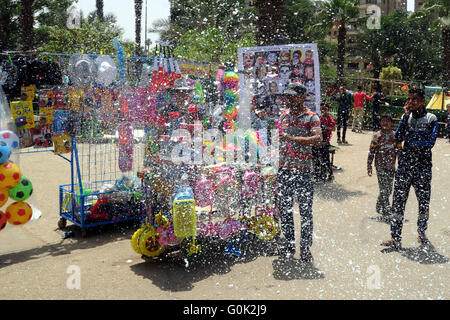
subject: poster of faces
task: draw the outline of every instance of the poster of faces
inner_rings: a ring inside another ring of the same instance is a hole
[[[246,92],[251,94],[253,101],[276,100],[274,96],[282,94],[287,85],[292,82],[299,82],[303,84],[308,88],[309,92],[305,105],[313,111],[319,113],[320,111],[320,88],[319,65],[317,44],[291,44],[289,45],[242,48],[238,48],[239,69],[241,73],[245,75],[245,85],[251,87]],[[245,93],[241,88],[240,97]],[[241,81],[240,89],[243,83]]]

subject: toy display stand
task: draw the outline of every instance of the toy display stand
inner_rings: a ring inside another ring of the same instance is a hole
[[[225,254],[233,256],[242,256],[242,245],[248,237],[255,237],[262,241],[272,241],[280,232],[278,211],[275,201],[275,171],[272,170],[269,177],[265,168],[260,166],[244,164],[199,166],[176,164],[169,161],[160,161],[147,170],[137,173],[142,180],[142,186],[148,190],[149,203],[146,217],[140,229],[136,231],[131,240],[131,244],[135,252],[141,255],[143,259],[148,261],[157,258],[162,258],[168,253],[178,251],[187,265],[198,262],[204,261],[208,248],[221,248]],[[211,181],[214,192],[214,200],[208,207],[197,207],[193,193],[198,177],[203,177]]]

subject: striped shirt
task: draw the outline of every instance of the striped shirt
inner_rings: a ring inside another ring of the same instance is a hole
[[[290,114],[290,109],[287,109],[280,118],[280,120],[284,133],[295,136],[308,137],[312,136],[312,132],[317,129],[320,130],[320,119],[318,115],[307,108],[304,112],[295,117]],[[282,141],[280,144],[280,167],[288,169],[296,169],[302,172],[312,172],[313,170],[312,146],[306,146],[293,142],[289,142],[294,152],[294,157],[292,157],[287,147],[286,142]]]

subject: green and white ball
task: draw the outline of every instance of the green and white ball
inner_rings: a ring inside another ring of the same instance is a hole
[[[17,185],[12,188],[8,189],[8,191],[9,197],[17,201],[24,201],[28,199],[32,194],[33,190],[33,187],[31,181],[27,178],[23,176],[22,176],[20,181]]]

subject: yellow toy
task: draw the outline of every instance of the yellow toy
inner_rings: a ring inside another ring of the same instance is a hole
[[[0,189],[7,189],[11,188],[15,186],[20,182],[21,178],[21,172],[17,165],[11,162],[7,162],[0,165]]]
[[[139,238],[139,246],[140,252],[144,255],[148,257],[157,257],[165,250],[165,246],[160,246],[158,240],[160,236],[152,225],[144,230],[141,234]]]
[[[14,203],[8,206],[6,210],[6,215],[8,219],[8,223],[9,223],[13,225],[21,225],[25,224],[31,219],[32,215],[33,212],[31,207],[25,202],[14,202]]]
[[[7,189],[0,189],[0,208],[6,204],[8,200],[9,196],[8,191]]]

